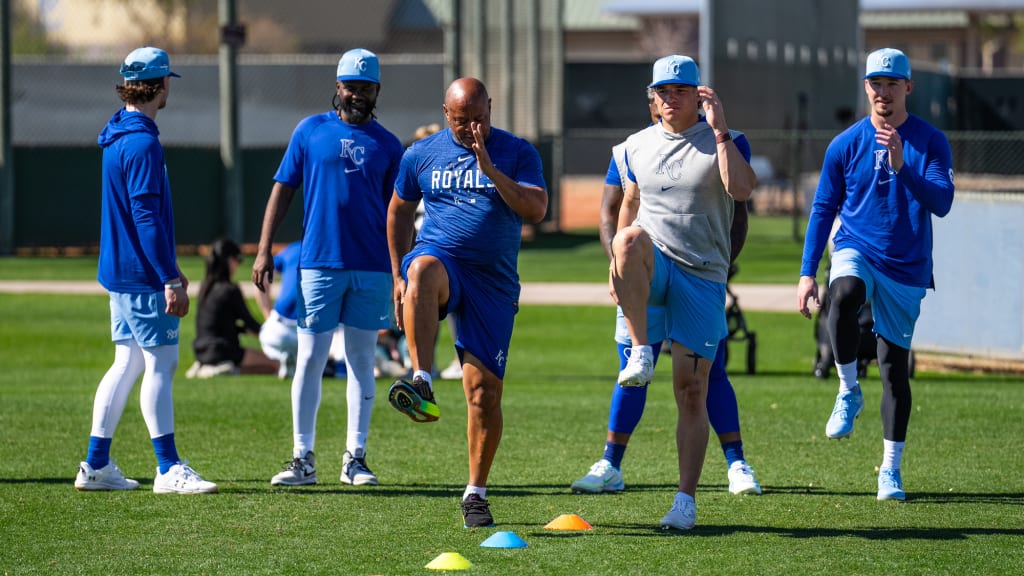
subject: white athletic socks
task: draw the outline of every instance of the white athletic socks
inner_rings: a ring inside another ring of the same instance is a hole
[[[482,499],[486,499],[486,487],[482,487],[470,485],[467,485],[463,495],[462,500],[465,500],[469,495],[474,494],[478,495]]]
[[[881,469],[888,469],[899,470],[905,443],[888,440],[883,440],[884,449]]]
[[[416,370],[413,374],[413,380],[417,377],[421,378],[432,388],[432,376],[429,371],[421,370]]]
[[[839,378],[839,393],[849,392],[860,385],[857,380],[857,361],[855,360],[846,364],[840,364],[836,363],[837,371]]]

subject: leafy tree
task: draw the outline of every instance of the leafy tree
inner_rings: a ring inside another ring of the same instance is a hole
[[[64,54],[67,50],[64,45],[49,38],[44,22],[40,19],[38,14],[28,9],[25,0],[19,0],[11,3],[10,7],[11,29],[11,50],[13,54],[44,55]]]

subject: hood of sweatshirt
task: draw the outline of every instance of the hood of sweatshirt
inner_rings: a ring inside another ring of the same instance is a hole
[[[136,133],[147,133],[155,137],[159,137],[159,132],[154,120],[140,112],[131,111],[121,108],[110,119],[99,135],[97,142],[102,147],[109,146],[125,135]]]

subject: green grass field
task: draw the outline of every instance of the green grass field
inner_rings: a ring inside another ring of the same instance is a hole
[[[429,574],[424,566],[442,552],[458,552],[475,564],[469,574],[1016,574],[1024,563],[1024,379],[922,374],[914,381],[914,410],[904,465],[907,503],[875,501],[875,469],[882,451],[877,372],[873,367],[864,385],[868,405],[850,441],[827,441],[822,432],[836,389],[809,376],[814,349],[808,323],[796,314],[746,313],[749,326],[758,332],[758,375],[734,374],[747,455],[766,491],[762,497],[732,497],[727,491],[724,458],[712,439],[698,495],[699,525],[689,534],[662,533],[657,524],[670,505],[677,477],[674,437],[675,416],[667,361],[660,364],[644,417],[623,463],[627,492],[602,496],[576,496],[567,489],[601,454],[614,371],[611,307],[523,307],[517,321],[504,395],[505,431],[488,490],[499,530],[512,530],[530,544],[526,549],[489,549],[478,546],[495,530],[464,530],[457,506],[466,478],[465,404],[459,383],[441,381],[436,388],[443,415],[437,424],[415,425],[385,403],[388,382],[380,380],[367,460],[382,482],[378,488],[356,488],[338,483],[345,428],[343,379],[326,381],[318,425],[319,486],[300,489],[273,489],[268,483],[291,453],[289,384],[270,377],[241,377],[175,382],[178,449],[201,474],[220,484],[221,494],[189,497],[154,495],[151,491],[155,461],[134,391],[114,440],[113,453],[126,473],[143,483],[131,493],[77,493],[71,488],[77,465],[85,455],[94,389],[112,357],[105,296],[0,295],[0,574]],[[595,527],[589,532],[550,532],[542,526],[562,513],[578,513]],[[184,320],[180,375],[191,360],[194,316]]]
[[[523,243],[520,255],[519,270],[523,282],[607,282],[607,259],[601,247],[596,230],[568,233],[540,235],[535,239]],[[792,223],[789,217],[751,216],[748,240],[738,262],[740,272],[733,281],[741,283],[796,283],[803,244],[792,239]],[[96,256],[80,256],[76,257],[12,257],[0,258],[0,280],[91,280],[96,278]],[[182,256],[179,263],[190,280],[201,281],[204,269],[201,258],[197,256]],[[252,265],[250,257],[242,268]],[[245,274],[240,272],[238,279],[244,279]]]

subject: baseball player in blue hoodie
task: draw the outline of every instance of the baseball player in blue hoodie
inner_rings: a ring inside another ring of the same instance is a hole
[[[154,493],[217,493],[217,485],[204,480],[179,458],[175,444],[172,382],[179,358],[179,322],[189,312],[188,281],[177,265],[172,203],[164,156],[155,119],[159,110],[166,106],[172,75],[169,59],[164,50],[146,46],[132,51],[119,69],[125,81],[115,89],[125,106],[116,112],[99,135],[98,142],[102,149],[102,216],[98,281],[110,294],[111,338],[115,345],[115,360],[101,381],[95,395],[87,459],[80,464],[74,487],[79,490],[132,490],[140,483],[125,477],[110,456],[112,438],[136,380],[142,375],[140,404],[158,461],[153,488]]]

